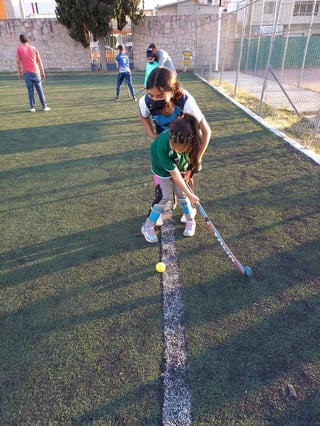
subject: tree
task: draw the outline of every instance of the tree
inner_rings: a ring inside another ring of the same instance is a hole
[[[141,0],[56,0],[56,13],[58,21],[63,25],[67,27],[70,35],[73,39],[81,42],[84,47],[90,46],[90,34],[91,32],[95,40],[99,40],[100,48],[100,58],[104,57],[104,41],[106,36],[112,34],[112,20],[117,20],[117,28],[121,31],[127,23],[128,16],[134,24],[139,24],[144,17],[144,12],[138,8]]]

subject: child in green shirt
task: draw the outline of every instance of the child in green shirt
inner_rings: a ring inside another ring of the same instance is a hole
[[[187,218],[186,226],[183,235],[189,237],[195,234],[196,223],[192,211],[193,206],[200,200],[189,188],[186,183],[191,178],[193,174],[200,171],[201,167],[201,162],[199,161],[201,150],[201,136],[199,132],[199,124],[194,116],[187,113],[176,118],[168,130],[161,133],[157,137],[152,143],[150,151],[150,155],[154,177],[157,183],[156,197],[153,203],[148,216],[145,222],[142,226],[141,231],[147,241],[152,243],[158,241],[158,238],[154,231],[154,227],[159,217],[163,211],[168,201],[170,201],[172,196],[171,182],[173,181],[174,190],[177,197],[178,202]]]

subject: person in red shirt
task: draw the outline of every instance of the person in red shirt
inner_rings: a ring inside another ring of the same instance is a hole
[[[33,46],[29,44],[29,36],[22,34],[18,37],[21,43],[16,50],[16,61],[19,79],[24,79],[27,88],[30,106],[30,112],[36,112],[35,105],[34,88],[36,89],[43,111],[48,111],[52,110],[48,106],[43,91],[42,82],[45,78],[45,74],[43,64],[38,50]]]

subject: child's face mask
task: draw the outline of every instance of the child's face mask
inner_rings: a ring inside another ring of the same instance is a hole
[[[148,93],[150,101],[150,109],[156,110],[160,110],[164,108],[170,103],[170,98],[171,100],[172,93],[168,91],[164,92],[161,91],[157,88],[150,88],[152,89],[148,89]]]
[[[160,110],[166,107],[167,103],[165,99],[160,100],[156,100],[150,99],[150,110]]]

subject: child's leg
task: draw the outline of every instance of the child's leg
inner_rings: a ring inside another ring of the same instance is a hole
[[[160,215],[163,211],[165,206],[171,197],[171,178],[164,179],[157,176],[156,183],[157,181],[156,192],[156,197],[149,212],[148,217],[146,221],[142,226],[141,231],[147,241],[151,243],[155,243],[159,240],[156,234],[155,235],[154,227]]]
[[[194,178],[190,178],[188,182],[187,183],[189,187],[193,193],[195,192],[194,189]],[[180,222],[185,223],[187,222],[187,218],[185,214],[183,212],[182,218],[181,216]],[[197,212],[196,208],[192,208],[192,218],[195,218]],[[184,176],[184,172],[181,172],[181,175]]]
[[[187,220],[192,220],[193,218],[193,214],[194,208],[193,208],[189,199],[184,193],[178,186],[174,184],[174,189],[177,196],[178,201],[183,211],[183,212],[186,216]]]
[[[116,97],[119,97],[120,93],[120,87],[123,81],[123,75],[122,73],[118,73],[117,81],[116,92]]]
[[[132,77],[131,73],[126,73],[126,82],[132,96],[133,97],[135,97],[134,91],[132,83]]]
[[[175,185],[175,189],[177,196],[179,204],[181,207],[183,211],[186,218],[186,226],[183,235],[187,237],[191,237],[194,236],[196,227],[196,223],[194,217],[194,211],[195,209],[193,208],[189,199],[180,188]]]
[[[154,227],[159,217],[163,211],[167,203],[171,198],[171,178],[162,178],[158,176],[154,175],[154,179],[156,184],[155,194],[155,198],[152,204],[152,206],[149,212],[148,217],[145,224],[148,227]]]

